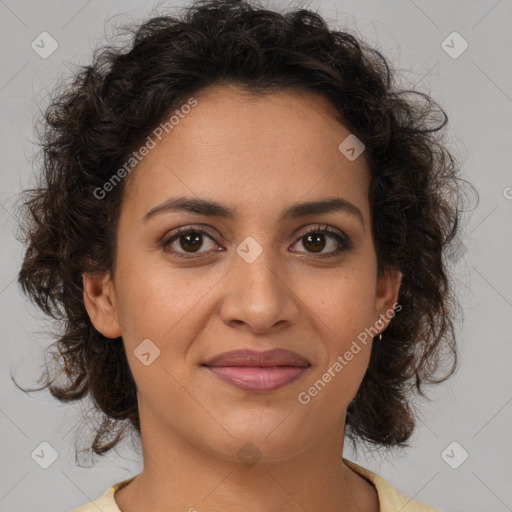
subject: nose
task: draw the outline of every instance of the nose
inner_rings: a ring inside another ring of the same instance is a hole
[[[276,328],[283,328],[298,321],[300,312],[299,305],[300,300],[293,291],[294,287],[294,278],[291,272],[287,270],[285,262],[279,261],[279,257],[274,250],[261,248],[259,255],[253,260],[254,253],[249,257],[245,258],[246,253],[242,252],[234,257],[233,266],[223,281],[222,305],[219,311],[224,322],[233,326],[244,326],[255,333],[263,333]],[[249,251],[256,249],[249,247]],[[245,248],[241,243],[241,249]]]

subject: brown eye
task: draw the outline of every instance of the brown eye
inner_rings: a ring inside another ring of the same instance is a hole
[[[188,234],[179,236],[178,239],[180,242],[180,247],[186,251],[190,251],[195,252],[201,247],[202,243],[202,235],[195,231]]]
[[[345,235],[327,226],[322,228],[311,229],[302,235],[297,243],[301,242],[303,247],[306,249],[306,252],[311,253],[313,257],[320,258],[325,258],[337,256],[339,254],[352,248],[352,244],[349,238]],[[322,253],[327,246],[327,250],[325,254]],[[331,250],[328,249],[330,245]]]
[[[218,247],[211,235],[202,229],[197,229],[186,227],[174,231],[170,237],[166,238],[162,245],[165,251],[169,252],[178,257],[187,258],[194,258],[193,253],[199,254],[199,255],[209,251],[200,251],[205,242],[205,238],[214,243]],[[187,254],[191,254],[191,256],[187,256]]]
[[[325,235],[320,233],[316,234],[311,234],[303,237],[303,246],[307,249],[313,252],[321,252],[326,245]]]

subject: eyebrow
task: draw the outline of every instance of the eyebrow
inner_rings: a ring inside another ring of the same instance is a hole
[[[216,201],[196,198],[178,197],[170,198],[163,203],[154,207],[144,215],[143,220],[145,222],[156,215],[161,213],[175,211],[183,211],[213,217],[232,219],[236,218],[236,210],[221,204]],[[357,206],[342,198],[336,197],[334,198],[293,204],[284,210],[281,215],[279,220],[284,220],[295,219],[315,214],[322,214],[336,212],[343,212],[353,216],[358,217],[364,229],[364,219],[361,211]]]

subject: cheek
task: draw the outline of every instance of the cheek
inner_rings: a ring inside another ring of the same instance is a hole
[[[312,328],[319,347],[317,351],[318,359],[318,368],[301,390],[302,394],[298,396],[299,403],[306,404],[328,423],[339,420],[339,416],[347,407],[356,394],[368,367],[372,345],[372,336],[367,332],[372,316],[371,286],[353,289],[348,286],[337,288],[335,292],[317,302],[317,306],[312,317],[314,324]],[[342,280],[346,285],[348,280]]]
[[[154,400],[159,400],[164,392],[172,392],[172,396],[179,396],[180,387],[176,382],[165,370],[169,370],[179,382],[186,382],[188,378],[183,362],[190,342],[197,335],[198,324],[191,322],[191,313],[200,301],[205,292],[186,285],[189,278],[181,277],[179,273],[167,273],[156,265],[145,265],[138,267],[127,262],[119,266],[117,276],[118,283],[117,290],[119,296],[118,305],[118,315],[123,335],[123,341],[132,373],[139,391],[147,398],[154,395]]]
[[[376,277],[369,268],[341,270],[337,275],[330,274],[321,280],[315,279],[315,286],[311,286],[310,280],[305,280],[304,296],[308,297],[307,302],[309,310],[313,313],[312,317],[318,321],[319,325],[323,325],[322,331],[330,332],[330,337],[339,340],[333,344],[338,344],[343,347],[348,338],[357,337],[359,333],[371,326],[374,319],[376,292]]]
[[[116,274],[119,318],[127,334],[137,337],[154,337],[160,339],[189,313],[205,294],[205,290],[214,285],[214,280],[188,270],[173,268],[163,260],[158,260],[135,256],[119,261]]]
[[[324,385],[330,389],[324,396],[332,394],[332,399],[345,401],[355,394],[368,366],[372,344],[372,327],[374,319],[375,293],[375,277],[370,268],[359,267],[345,270],[325,281],[324,286],[320,286],[323,281],[316,281],[320,285],[314,288],[317,292],[308,296],[307,308],[311,313],[310,318],[313,323],[310,332],[315,333],[318,342],[324,347],[319,352],[319,368],[314,378],[320,379],[319,386]],[[345,407],[348,403],[342,403]]]

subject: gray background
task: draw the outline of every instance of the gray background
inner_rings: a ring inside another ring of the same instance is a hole
[[[509,270],[511,248],[512,192],[511,153],[512,77],[511,59],[512,42],[512,4],[511,0],[453,1],[440,0],[360,1],[326,0],[307,4],[341,28],[347,27],[380,49],[403,74],[403,84],[429,93],[443,106],[449,117],[449,143],[463,165],[463,174],[479,189],[480,204],[466,216],[466,247],[455,267],[464,320],[459,326],[460,371],[446,383],[430,390],[431,402],[417,400],[422,415],[410,449],[383,456],[361,451],[356,459],[348,447],[343,455],[380,474],[403,493],[449,512],[512,511],[511,458],[512,389],[510,368],[512,348],[512,274]],[[34,152],[32,121],[59,77],[70,73],[71,63],[87,64],[98,39],[110,34],[114,24],[140,20],[157,11],[153,2],[117,0],[29,1],[0,0],[0,49],[2,66],[0,72],[1,147],[0,188],[0,309],[2,349],[0,383],[0,511],[66,512],[101,495],[109,486],[141,471],[140,455],[124,444],[118,451],[80,468],[74,456],[73,430],[87,404],[64,406],[45,391],[28,396],[14,386],[8,374],[12,371],[22,386],[35,385],[40,369],[43,348],[50,343],[47,320],[20,294],[15,280],[23,250],[14,237],[16,226],[13,209],[16,193],[29,186]],[[42,31],[48,31],[60,46],[51,56],[43,60],[30,46]],[[43,442],[48,442],[58,453],[58,460],[47,469],[40,468],[30,455]],[[440,44],[455,30],[469,43],[468,49],[457,58],[450,57]],[[452,461],[460,460],[463,448],[470,456],[455,470],[446,463],[441,454],[454,441],[458,443],[453,452],[448,451]],[[284,8],[292,3],[266,1],[270,5]]]

